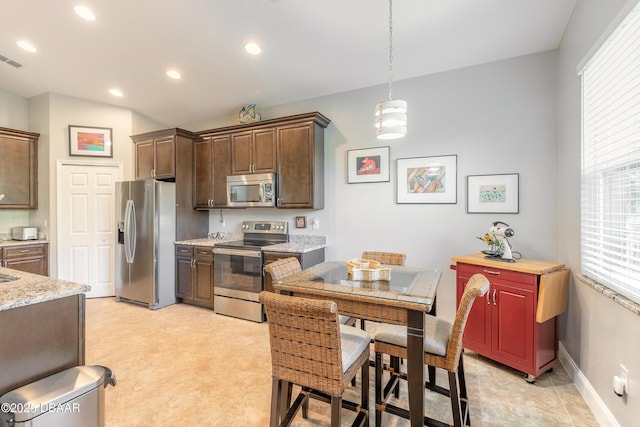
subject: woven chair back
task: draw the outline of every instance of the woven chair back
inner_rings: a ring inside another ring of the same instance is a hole
[[[278,281],[290,275],[301,272],[302,270],[300,263],[297,258],[293,257],[289,257],[287,258],[283,258],[268,264],[265,267],[265,271],[271,275],[273,282]]]
[[[470,311],[474,302],[477,297],[484,296],[489,290],[490,284],[487,278],[481,274],[474,274],[469,280],[461,298],[452,327],[446,353],[446,369],[453,371],[457,368],[463,347],[462,342],[463,334]]]
[[[311,299],[281,295],[262,291],[258,299],[264,304],[269,329],[273,377],[321,391],[330,395],[341,395],[345,387],[343,370],[337,305],[333,301]]]
[[[367,259],[377,261],[382,264],[391,265],[396,265],[403,266],[405,263],[406,255],[402,253],[385,252],[367,251],[363,251],[361,259]]]

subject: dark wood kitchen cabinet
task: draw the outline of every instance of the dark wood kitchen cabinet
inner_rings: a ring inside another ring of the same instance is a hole
[[[469,316],[463,336],[464,347],[486,357],[511,367],[527,374],[528,381],[533,381],[535,377],[548,370],[557,358],[558,346],[557,316],[540,323],[535,320],[539,305],[539,288],[542,275],[559,271],[564,268],[564,264],[522,259],[514,263],[485,259],[482,253],[452,258],[457,264],[453,267],[456,271],[456,292],[458,305],[469,278],[476,273],[483,274],[490,282],[490,290],[484,297],[475,301]]]
[[[176,245],[176,296],[180,302],[196,305],[208,308],[213,308],[214,296],[213,290],[214,284],[213,282],[214,256],[212,247],[206,247],[183,245]]]
[[[11,245],[0,248],[0,266],[39,275],[48,276],[48,243],[41,243],[39,244]]]
[[[38,201],[37,185],[38,177],[37,155],[39,134],[4,128],[0,128],[0,194],[4,194],[4,198],[0,202],[0,209],[36,209]]]
[[[297,258],[301,265],[302,269],[305,269],[325,261],[325,251],[323,247],[312,251],[302,253],[286,252],[277,252],[263,251],[263,267],[280,259],[291,257]],[[267,291],[273,292],[274,290],[272,283],[271,276],[268,274],[264,274],[263,281],[263,289]]]
[[[230,173],[230,144],[231,138],[229,134],[212,137],[208,137],[200,138],[194,142],[194,162],[193,193],[194,197],[193,204],[194,208],[200,209],[227,207],[226,178]]]
[[[175,167],[175,148],[177,133],[163,131],[159,131],[131,137],[135,144],[135,179],[139,180],[153,178],[161,180],[170,179],[175,179],[176,168]]]
[[[231,175],[238,175],[260,173],[276,173],[276,135],[275,128],[268,127],[259,129],[233,133],[231,135]]]

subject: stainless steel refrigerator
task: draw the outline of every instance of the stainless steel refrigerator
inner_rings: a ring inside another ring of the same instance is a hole
[[[176,202],[175,183],[151,180],[116,182],[116,217],[117,233],[116,258],[116,275],[115,292],[117,301],[127,301],[145,305],[152,309],[158,309],[175,303],[175,266],[174,244],[176,236]]]

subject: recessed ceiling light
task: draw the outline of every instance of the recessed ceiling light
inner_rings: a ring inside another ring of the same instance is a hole
[[[37,50],[34,45],[27,41],[23,40],[18,40],[20,41],[17,41],[18,46],[19,46],[23,49],[30,52],[36,52]]]
[[[181,79],[181,75],[178,71],[174,70],[167,70],[166,73],[167,76],[173,79]]]
[[[115,89],[110,89],[109,92],[112,95],[117,97],[121,97],[123,96],[123,92],[121,90],[117,89],[113,88]]]
[[[253,42],[245,44],[244,48],[246,52],[253,55],[257,55],[261,53],[261,49],[260,46],[255,43],[251,43]]]
[[[96,17],[90,9],[84,6],[79,6],[79,5],[74,7],[74,10],[77,15],[86,20],[91,21],[95,21]]]

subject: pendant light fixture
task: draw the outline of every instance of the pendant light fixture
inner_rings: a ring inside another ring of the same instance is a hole
[[[388,100],[376,104],[375,113],[375,118],[376,138],[385,140],[388,139],[397,139],[405,136],[407,132],[407,102],[404,100],[394,100],[392,96],[393,70],[393,36],[392,13],[392,0],[389,0],[389,69],[388,92]]]

